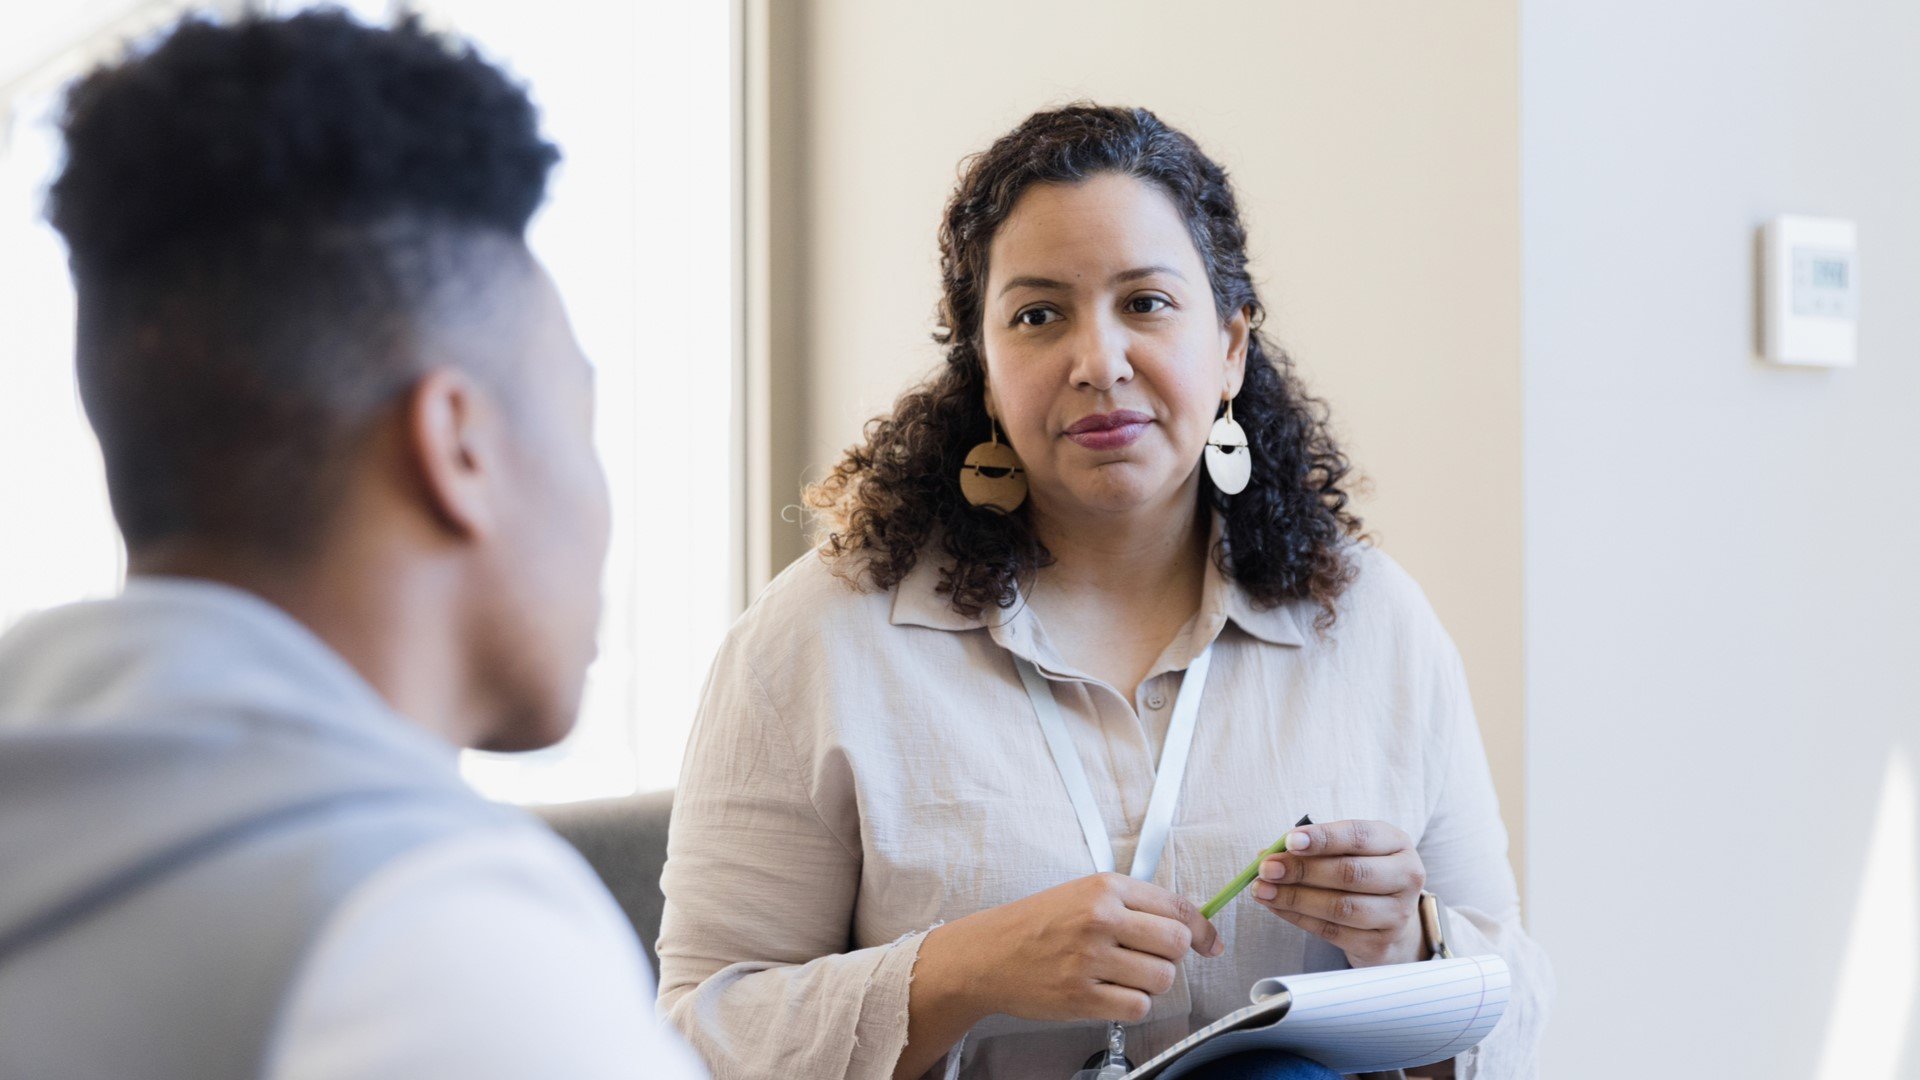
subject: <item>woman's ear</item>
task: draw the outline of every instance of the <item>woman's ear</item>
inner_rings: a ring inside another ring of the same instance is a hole
[[[1230,398],[1237,396],[1244,379],[1246,359],[1252,333],[1251,318],[1248,308],[1243,306],[1226,321],[1222,332],[1226,342],[1225,363],[1225,397]]]

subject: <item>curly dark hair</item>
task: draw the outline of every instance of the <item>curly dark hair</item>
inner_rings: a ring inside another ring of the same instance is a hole
[[[411,17],[386,30],[361,24],[335,8],[282,17],[247,16],[227,23],[190,15],[153,46],[94,71],[71,86],[64,102],[65,163],[48,195],[48,218],[67,240],[79,308],[77,364],[83,401],[102,444],[114,511],[130,549],[182,535],[269,549],[296,548],[312,538],[341,482],[346,451],[378,412],[422,373],[412,345],[426,322],[487,301],[486,286],[527,263],[523,237],[559,152],[539,135],[535,108],[520,87],[466,46],[430,33]]]
[[[1173,200],[1207,269],[1220,319],[1245,310],[1252,324],[1245,375],[1233,409],[1252,446],[1253,478],[1246,490],[1229,497],[1218,492],[1202,470],[1200,500],[1225,515],[1225,536],[1212,554],[1219,567],[1265,608],[1303,597],[1320,605],[1315,625],[1324,632],[1335,620],[1335,601],[1356,574],[1345,548],[1363,535],[1344,487],[1351,467],[1328,429],[1328,409],[1304,389],[1290,358],[1259,329],[1265,312],[1249,274],[1245,231],[1226,172],[1188,137],[1147,111],[1082,104],[1036,113],[965,164],[939,231],[943,293],[935,341],[946,346],[945,362],[932,376],[897,399],[891,413],[867,422],[864,441],[850,449],[828,475],[805,491],[806,503],[826,525],[823,550],[844,578],[888,590],[903,581],[933,542],[952,560],[939,587],[966,616],[1015,603],[1019,584],[1052,560],[1024,508],[1007,515],[969,505],[957,480],[969,449],[988,432],[981,330],[991,241],[1028,187],[1041,183],[1073,184],[1101,174],[1124,174],[1155,185]]]

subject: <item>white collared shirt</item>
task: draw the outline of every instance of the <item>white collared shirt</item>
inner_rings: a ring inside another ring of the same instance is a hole
[[[888,1077],[907,1037],[908,982],[921,936],[929,928],[1091,873],[1089,852],[1012,659],[1027,658],[1052,682],[1122,866],[1129,864],[1152,783],[1157,745],[1188,662],[1211,642],[1215,649],[1186,778],[1155,883],[1200,902],[1300,818],[1390,820],[1417,839],[1432,890],[1449,906],[1455,954],[1500,953],[1513,968],[1514,998],[1499,1028],[1460,1064],[1463,1077],[1531,1077],[1551,981],[1544,958],[1524,931],[1495,795],[1457,652],[1416,585],[1382,552],[1352,547],[1359,574],[1339,603],[1339,622],[1323,637],[1306,602],[1262,610],[1209,563],[1200,612],[1161,654],[1133,700],[1063,661],[1034,612],[1022,605],[968,619],[935,592],[942,562],[928,557],[891,592],[856,591],[814,555],[785,571],[731,631],[711,673],[675,798],[660,945],[662,1007],[721,1077],[775,1075],[796,1080]],[[1228,946],[1219,958],[1188,957],[1145,1023],[1130,1029],[1129,1051],[1137,1062],[1247,1002],[1250,985],[1264,977],[1344,965],[1344,956],[1241,896],[1214,919]],[[965,1042],[962,1076],[1059,1080],[1103,1042],[1100,1025],[1035,1023],[990,1017]]]

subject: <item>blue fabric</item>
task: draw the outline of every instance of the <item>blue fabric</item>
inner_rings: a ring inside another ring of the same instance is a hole
[[[1317,1063],[1290,1053],[1271,1050],[1258,1050],[1238,1054],[1225,1058],[1194,1074],[1200,1080],[1341,1080],[1340,1075]]]

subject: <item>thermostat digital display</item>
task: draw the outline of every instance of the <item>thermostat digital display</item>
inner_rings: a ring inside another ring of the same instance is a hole
[[[1763,230],[1762,280],[1763,328],[1762,354],[1772,362],[1795,365],[1849,366],[1855,363],[1859,291],[1855,223],[1841,219],[1782,216],[1768,223]]]
[[[1853,317],[1854,292],[1851,288],[1851,253],[1797,248],[1792,252],[1793,264],[1792,298],[1794,315],[1805,316]]]

